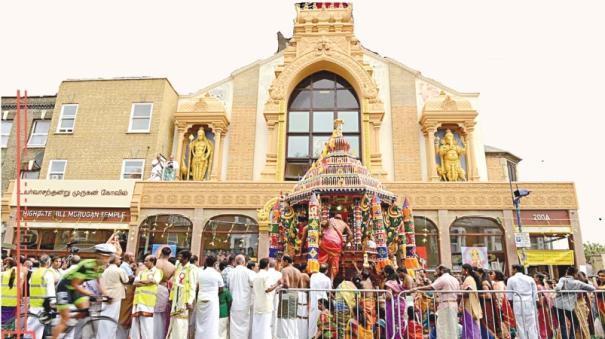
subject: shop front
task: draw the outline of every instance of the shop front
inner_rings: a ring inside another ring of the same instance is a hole
[[[566,267],[576,265],[573,247],[574,249],[574,237],[569,210],[527,210],[521,212],[521,220],[523,228],[523,232],[529,233],[530,239],[530,247],[526,249],[527,263],[529,267],[529,273],[535,273],[540,272],[556,278],[565,274]],[[517,222],[515,219],[515,227],[517,227]]]
[[[92,247],[97,244],[107,242],[113,235],[118,238],[122,247],[126,249],[130,218],[130,204],[134,182],[130,181],[60,180],[23,180],[21,192],[21,240],[25,255],[62,254],[78,251],[83,257],[92,252]],[[14,183],[11,187],[13,191],[10,201],[6,214],[3,214],[3,221],[8,225],[3,242],[11,244],[14,240],[16,221],[16,197]]]

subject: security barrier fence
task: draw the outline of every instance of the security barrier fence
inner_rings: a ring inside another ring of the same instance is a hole
[[[544,290],[529,294],[523,294],[512,291],[483,290],[479,291],[462,290],[450,291],[407,291],[395,294],[389,290],[375,289],[356,289],[351,285],[335,289],[280,289],[275,294],[272,328],[274,338],[353,338],[357,339],[382,338],[392,339],[451,338],[493,339],[498,338],[542,339],[605,338],[603,327],[605,320],[605,291],[599,290],[591,292],[576,290]]]

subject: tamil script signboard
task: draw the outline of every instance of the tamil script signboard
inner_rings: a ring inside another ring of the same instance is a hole
[[[66,207],[64,206],[80,207],[129,208],[131,201],[134,188],[135,182],[131,180],[22,180],[21,195],[21,206]],[[11,205],[16,206],[16,186],[12,194]]]

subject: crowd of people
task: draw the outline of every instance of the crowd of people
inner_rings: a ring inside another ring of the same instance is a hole
[[[186,249],[174,254],[167,246],[137,262],[133,253],[122,253],[118,243],[95,245],[95,259],[82,259],[76,255],[65,258],[42,255],[38,258],[5,258],[2,262],[2,329],[9,329],[15,319],[16,297],[16,267],[21,264],[21,293],[31,313],[42,312],[44,300],[54,297],[59,319],[53,328],[52,338],[59,338],[67,323],[70,309],[88,307],[88,297],[106,295],[101,314],[116,320],[102,322],[98,330],[99,338],[141,339],[226,338],[242,339],[285,338],[470,338],[605,338],[602,327],[605,317],[605,290],[605,270],[590,279],[572,266],[557,282],[542,274],[527,276],[521,266],[513,266],[512,275],[507,277],[501,272],[463,265],[460,273],[453,274],[446,266],[437,266],[432,279],[424,269],[412,272],[400,267],[387,266],[378,274],[373,266],[342,269],[336,277],[331,278],[329,265],[321,264],[319,272],[308,275],[305,264],[295,264],[290,256],[284,255],[280,259],[262,258],[257,263],[242,255],[232,255],[221,260],[211,255],[205,257],[202,263]],[[36,338],[44,337],[36,318],[31,317],[27,327],[39,329]]]

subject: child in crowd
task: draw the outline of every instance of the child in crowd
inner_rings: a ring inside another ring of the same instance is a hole
[[[326,299],[318,299],[318,307],[321,312],[318,321],[318,329],[314,339],[332,339],[337,337],[336,329],[333,323],[332,316],[330,312],[330,302]]]

